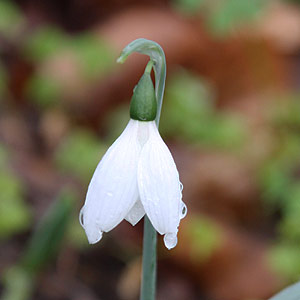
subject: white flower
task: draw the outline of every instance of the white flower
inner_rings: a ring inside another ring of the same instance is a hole
[[[185,205],[182,201],[182,186],[179,180],[179,175],[170,151],[163,141],[158,131],[155,121],[141,121],[130,119],[128,125],[120,136],[107,151],[97,167],[89,185],[85,203],[80,214],[81,223],[91,244],[98,242],[102,237],[102,233],[110,231],[120,223],[124,218],[134,226],[146,213],[155,229],[164,236],[164,243],[169,250],[177,245],[177,235],[180,219],[184,217],[187,210]]]

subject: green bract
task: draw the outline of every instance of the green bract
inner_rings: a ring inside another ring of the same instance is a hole
[[[134,90],[130,105],[130,118],[135,120],[144,121],[151,121],[155,120],[157,111],[157,103],[156,99],[155,92],[151,78],[150,72],[145,72],[136,86]]]

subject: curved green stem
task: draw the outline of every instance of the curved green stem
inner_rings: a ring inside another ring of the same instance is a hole
[[[137,39],[126,46],[123,50],[117,62],[124,63],[128,56],[134,52],[136,52],[150,56],[151,61],[154,61],[155,82],[155,92],[158,104],[157,107],[156,124],[159,125],[160,116],[162,105],[165,85],[166,73],[166,61],[164,52],[160,45],[155,42],[145,39]],[[143,255],[142,283],[141,287],[140,300],[155,300],[156,284],[156,252],[157,236],[156,232],[147,216],[145,214],[144,221]]]
[[[153,62],[154,60],[155,84],[155,91],[158,104],[157,107],[157,114],[156,121],[157,125],[159,124],[160,116],[162,105],[165,85],[166,75],[166,61],[164,52],[160,45],[153,41],[145,39],[137,39],[126,46],[117,60],[120,63],[124,63],[128,56],[133,53],[136,52],[143,54],[148,55]]]

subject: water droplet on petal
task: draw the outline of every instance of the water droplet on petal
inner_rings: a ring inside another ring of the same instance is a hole
[[[169,250],[173,248],[177,245],[177,235],[173,233],[166,233],[164,237],[164,241],[165,245],[168,249]]]
[[[184,218],[186,216],[187,212],[187,207],[183,201],[181,203],[181,212],[180,219]]]
[[[180,190],[182,193],[183,187],[183,185],[180,181]]]
[[[80,211],[79,216],[79,221],[82,227],[84,228],[84,223],[83,218],[84,208],[86,207],[83,206]]]
[[[109,197],[112,197],[113,195],[113,193],[112,192],[108,192],[105,194]]]
[[[92,244],[99,242],[102,238],[103,234],[103,232],[99,230],[98,237],[95,237],[96,239],[89,242]]]

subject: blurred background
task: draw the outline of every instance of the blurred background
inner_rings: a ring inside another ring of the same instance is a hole
[[[300,278],[300,37],[300,1],[276,0],[110,0],[0,0],[0,300],[134,300],[139,298],[143,221],[134,227],[124,222],[104,237],[100,244],[90,246],[78,221],[79,211],[84,202],[87,186],[97,164],[107,148],[123,130],[128,121],[128,110],[133,88],[142,74],[148,58],[137,54],[131,55],[124,65],[117,65],[116,60],[122,49],[134,39],[144,37],[158,42],[165,50],[168,72],[160,130],[176,161],[184,187],[183,198],[188,207],[188,215],[181,221],[178,246],[169,252],[158,238],[158,300],[263,300]]]

